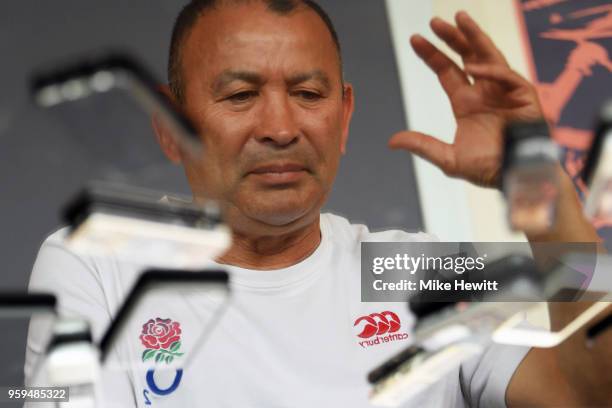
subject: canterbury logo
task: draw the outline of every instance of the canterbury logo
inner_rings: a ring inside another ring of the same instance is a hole
[[[393,312],[389,311],[385,311],[380,313],[374,313],[357,318],[354,323],[354,327],[363,324],[363,327],[361,331],[357,336],[361,338],[369,338],[375,335],[381,335],[389,333],[395,333],[400,329],[401,325],[399,317]]]

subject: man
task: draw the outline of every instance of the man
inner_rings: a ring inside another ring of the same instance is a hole
[[[141,361],[156,353],[167,352],[180,359],[197,341],[199,310],[179,301],[156,305],[140,315],[141,325],[129,340],[114,349],[115,357],[131,363],[125,373],[113,373],[101,394],[106,406],[368,406],[365,373],[409,344],[414,318],[402,304],[360,303],[359,253],[361,241],[431,241],[431,236],[394,231],[370,233],[365,226],[351,225],[341,217],[319,213],[332,186],[341,155],[345,152],[353,106],[353,88],[342,79],[340,50],[335,32],[324,12],[310,1],[268,0],[194,1],[180,14],[173,36],[166,95],[195,122],[205,147],[205,156],[197,160],[182,151],[160,122],[153,123],[161,146],[170,160],[183,165],[195,200],[218,199],[233,233],[233,245],[215,264],[231,272],[233,301],[204,347],[190,355],[189,367],[182,372],[161,369],[145,373]],[[508,121],[540,119],[541,111],[533,88],[510,68],[492,42],[465,13],[459,13],[456,27],[436,18],[431,27],[465,62],[463,70],[421,36],[411,38],[413,48],[437,75],[452,104],[457,121],[457,133],[453,146],[416,132],[402,132],[392,137],[390,147],[409,150],[433,162],[449,175],[492,187],[499,181],[502,130]],[[575,368],[594,370],[594,364],[570,361],[568,370],[560,369],[556,352],[542,352],[496,345],[408,402],[406,406],[440,407],[577,404],[606,401],[600,378],[583,382],[568,375]],[[35,265],[30,288],[52,290],[59,295],[61,312],[89,317],[97,337],[114,314],[140,269],[111,259],[77,257],[62,245],[63,230],[45,241]],[[533,240],[597,241],[597,236],[581,214],[579,203],[567,178],[563,177],[558,229],[547,236],[528,237]],[[40,333],[32,326],[25,373],[31,378],[34,361],[41,352]],[[369,319],[395,336],[364,340],[363,322]],[[580,356],[595,356],[600,350],[587,351],[571,349]]]

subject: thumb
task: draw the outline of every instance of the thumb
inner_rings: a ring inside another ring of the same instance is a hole
[[[406,150],[432,163],[446,173],[452,173],[455,164],[453,150],[453,145],[441,141],[434,137],[419,132],[411,131],[404,131],[396,133],[392,136],[388,143],[389,147],[394,150]]]

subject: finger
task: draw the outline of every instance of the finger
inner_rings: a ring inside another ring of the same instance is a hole
[[[434,33],[448,45],[451,49],[459,54],[464,60],[468,59],[473,55],[473,51],[464,34],[459,29],[440,18],[436,17],[431,20],[430,25]]]
[[[457,13],[455,17],[458,29],[464,34],[467,40],[476,54],[485,60],[502,64],[507,65],[507,62],[505,58],[491,39],[477,24],[466,12],[462,11]]]
[[[411,36],[411,44],[414,50],[417,54],[430,68],[438,77],[440,83],[447,94],[452,95],[456,89],[462,86],[470,85],[467,77],[457,64],[448,57],[422,36],[418,35]]]
[[[400,149],[409,151],[430,162],[438,167],[447,174],[452,174],[454,167],[454,163],[453,146],[431,136],[419,132],[409,131],[405,131],[394,134],[388,143],[389,148],[396,150]]]
[[[492,64],[466,64],[465,68],[465,72],[476,79],[485,79],[494,81],[501,85],[505,90],[510,91],[520,88],[530,86],[529,82],[520,75],[508,67]]]

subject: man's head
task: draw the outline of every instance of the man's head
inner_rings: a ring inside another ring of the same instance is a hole
[[[173,35],[169,67],[170,95],[196,125],[206,149],[202,160],[195,160],[182,153],[159,123],[156,128],[163,150],[171,160],[183,163],[190,184],[196,199],[214,198],[220,201],[224,208],[226,217],[234,229],[245,234],[265,234],[305,226],[315,220],[330,190],[337,171],[340,156],[345,147],[353,104],[352,88],[343,83],[339,47],[335,33],[328,18],[314,3],[298,0],[206,0],[189,3],[179,17]]]
[[[175,22],[172,33],[168,62],[168,67],[167,74],[169,87],[177,101],[183,102],[184,94],[184,84],[182,76],[181,63],[181,54],[182,44],[201,15],[220,6],[252,2],[256,2],[258,0],[191,0],[180,12]],[[302,8],[305,7],[317,13],[326,26],[337,49],[341,72],[342,74],[342,67],[341,48],[338,36],[334,26],[329,16],[318,4],[311,0],[259,0],[259,2],[264,3],[270,12],[280,15],[286,15],[295,11],[298,7]]]

